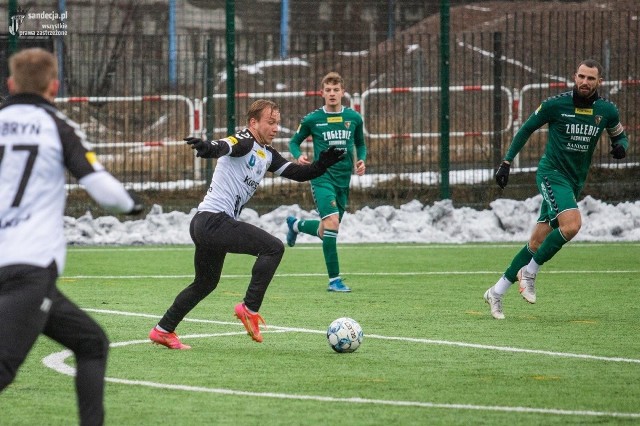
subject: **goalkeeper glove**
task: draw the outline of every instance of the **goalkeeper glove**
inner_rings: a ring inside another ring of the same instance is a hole
[[[495,179],[498,186],[503,189],[507,186],[510,169],[510,164],[504,160],[499,167],[495,174]]]

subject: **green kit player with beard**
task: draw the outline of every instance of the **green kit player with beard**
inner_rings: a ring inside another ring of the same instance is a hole
[[[495,176],[497,184],[503,189],[507,184],[510,164],[535,130],[548,123],[549,132],[545,152],[539,163],[536,178],[537,187],[543,198],[539,217],[528,242],[516,255],[502,277],[484,293],[484,299],[490,305],[492,317],[503,320],[502,297],[513,283],[518,279],[520,293],[525,300],[532,304],[536,302],[535,281],[540,266],[551,259],[560,249],[578,233],[582,222],[576,201],[584,185],[597,143],[604,130],[608,133],[611,143],[611,154],[615,160],[624,158],[628,147],[628,140],[619,118],[619,111],[613,103],[599,97],[597,90],[602,81],[602,66],[594,60],[589,59],[580,63],[574,76],[575,87],[571,91],[546,99],[528,119],[515,136]]]
[[[312,194],[321,220],[305,220],[289,216],[286,221],[288,226],[287,245],[294,247],[298,232],[316,236],[322,239],[323,252],[329,278],[328,291],[339,292],[350,292],[350,288],[344,284],[340,276],[340,271],[337,248],[337,240],[340,222],[348,205],[350,180],[353,172],[360,176],[365,174],[366,147],[363,130],[363,120],[359,113],[341,104],[345,92],[344,81],[338,73],[330,72],[323,79],[321,93],[325,103],[323,107],[311,112],[302,119],[297,131],[289,143],[291,153],[300,165],[310,164],[311,160],[301,152],[301,143],[311,135],[313,142],[314,159],[320,152],[332,146],[348,151],[344,159],[329,168],[323,176],[311,180]]]

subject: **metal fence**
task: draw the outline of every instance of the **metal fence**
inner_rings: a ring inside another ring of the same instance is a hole
[[[384,8],[388,1],[352,2],[342,27],[321,13],[333,3],[304,1],[295,2],[286,38],[282,36],[280,2],[255,2],[260,12],[252,9],[251,2],[237,2],[235,45],[235,115],[237,127],[243,126],[248,103],[259,97],[273,98],[282,108],[282,129],[274,146],[288,156],[288,142],[303,115],[322,105],[317,93],[321,77],[329,71],[339,71],[346,80],[347,102],[363,114],[369,153],[366,178],[354,178],[355,206],[398,203],[413,197],[428,200],[437,197],[441,165],[440,108],[440,19],[430,2],[399,2],[392,21]],[[63,85],[57,105],[81,125],[95,145],[99,158],[119,179],[139,187],[157,190],[178,190],[205,185],[212,165],[195,157],[180,141],[187,135],[207,133],[219,138],[227,135],[227,47],[222,2],[178,1],[173,9],[145,2],[67,2],[68,12],[64,36],[44,37],[60,57]],[[613,202],[639,198],[640,115],[640,11],[576,11],[574,7],[555,3],[553,11],[534,1],[540,10],[514,12],[492,9],[483,12],[452,1],[450,37],[450,179],[453,201],[460,205],[483,206],[497,196],[520,197],[534,195],[533,176],[525,173],[510,186],[511,193],[497,193],[491,174],[519,126],[544,98],[570,89],[576,64],[589,56],[603,62],[606,82],[600,93],[617,104],[631,143],[627,158],[617,163],[608,154],[608,139],[603,138],[594,158],[594,170],[607,170],[588,183],[586,191]],[[299,194],[308,187],[277,179],[269,180],[262,191],[266,208],[283,202],[269,195]],[[536,166],[544,148],[546,134],[544,129],[534,135],[516,161],[523,170]],[[299,25],[314,11],[332,25]],[[25,19],[23,33],[46,22],[44,17],[36,21]],[[35,42],[33,35],[18,36],[19,47]],[[34,9],[55,10],[47,1]],[[207,98],[207,82],[214,94]]]

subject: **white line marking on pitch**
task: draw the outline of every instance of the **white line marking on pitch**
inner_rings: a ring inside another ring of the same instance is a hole
[[[373,334],[366,334],[367,338],[429,344],[454,346],[508,352],[533,354],[559,357],[573,358],[611,362],[619,362],[640,364],[640,359],[601,356],[586,354],[570,353],[541,350],[489,345],[433,339],[385,336]],[[148,314],[130,312],[87,308],[83,308],[84,311],[105,314],[131,316],[158,319],[162,317]],[[269,329],[280,331],[325,334],[327,331],[300,328],[269,325]],[[184,318],[183,321],[212,324],[242,326],[237,322],[231,322],[211,320]]]
[[[438,243],[427,244],[421,243],[410,244],[402,243],[398,244],[394,243],[341,243],[341,249],[355,249],[362,250],[363,246],[368,250],[373,250],[377,249],[386,250],[407,249],[411,250],[422,249],[476,249],[480,248],[484,249],[521,247],[526,243],[524,242],[500,243],[452,243],[448,244]],[[116,251],[120,252],[125,251],[148,252],[155,251],[193,251],[195,246],[189,245],[183,245],[179,246],[122,246],[106,247],[102,246],[96,247],[69,247],[68,251],[75,254],[80,253],[86,253]],[[637,247],[640,243],[633,242],[583,242],[573,241],[570,245],[564,246],[564,250],[575,248],[585,248],[609,246],[616,246]],[[295,250],[318,250],[322,249],[321,243],[297,243]]]
[[[331,397],[316,395],[300,395],[283,393],[261,392],[254,392],[220,388],[212,388],[195,386],[166,384],[148,381],[134,380],[107,377],[106,381],[116,383],[131,385],[182,391],[220,394],[236,396],[247,396],[280,399],[341,403],[352,403],[425,408],[436,408],[466,410],[509,412],[579,416],[627,418],[640,418],[640,413],[609,412],[582,410],[568,410],[548,408],[538,408],[515,406],[492,406],[465,404],[449,404],[414,401],[401,401],[359,398],[354,397],[348,398]],[[70,350],[64,350],[49,355],[42,360],[44,365],[60,373],[71,376],[75,375],[75,368],[68,365],[63,362],[73,354]],[[222,337],[236,335],[244,335],[245,331],[235,333],[199,334],[181,336],[185,338]],[[148,344],[149,340],[135,340],[133,341],[113,343],[110,347],[120,347],[135,344]]]
[[[60,277],[63,279],[186,279],[193,278],[193,274],[185,274],[183,275],[74,275]],[[469,271],[417,271],[413,272],[382,272],[378,273],[366,272],[349,272],[342,275],[346,276],[424,276],[457,275],[464,275],[469,274]],[[544,274],[554,275],[595,274],[639,274],[640,270],[563,270],[561,271],[545,271]],[[312,277],[325,276],[326,272],[322,273],[298,273],[276,274],[276,277]],[[224,274],[221,278],[246,278],[252,276],[248,274]],[[503,272],[495,271],[473,271],[473,274],[495,275],[499,275]]]

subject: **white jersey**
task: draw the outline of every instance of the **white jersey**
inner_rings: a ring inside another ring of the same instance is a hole
[[[82,183],[85,176],[94,188],[100,187],[96,181],[107,182],[101,189],[115,195],[113,206],[121,210],[131,209],[133,201],[117,181],[107,173],[90,150],[84,134],[77,125],[39,95],[22,94],[11,97],[0,109],[0,267],[9,265],[24,264],[47,267],[55,260],[59,274],[63,271],[66,254],[66,242],[64,236],[64,211],[66,199],[66,184],[65,168]],[[95,176],[104,175],[99,180]]]
[[[231,136],[220,140],[219,143],[227,143],[230,148],[229,153],[219,158],[216,165],[207,194],[198,207],[198,211],[224,212],[234,219],[238,218],[243,207],[253,195],[268,170],[278,176],[291,164],[269,145],[261,146],[247,128]]]

